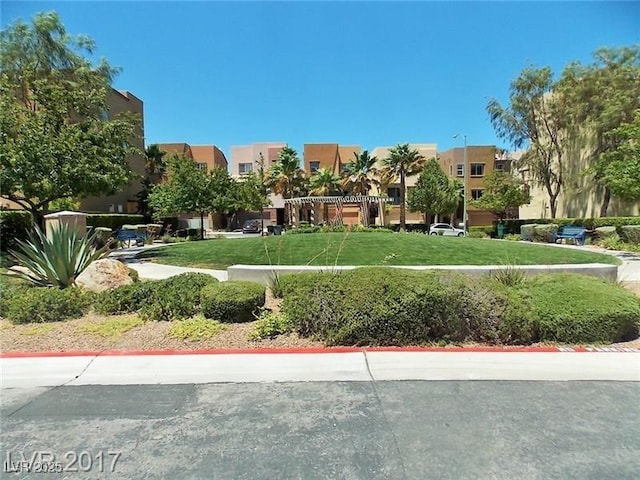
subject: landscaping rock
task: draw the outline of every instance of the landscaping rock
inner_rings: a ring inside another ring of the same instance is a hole
[[[98,292],[115,288],[124,285],[128,285],[134,282],[129,275],[129,270],[122,262],[111,259],[102,259],[94,262],[77,277],[76,284],[81,287],[91,291]]]

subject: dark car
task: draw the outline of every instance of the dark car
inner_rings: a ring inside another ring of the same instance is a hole
[[[245,221],[242,228],[242,232],[245,233],[261,233],[262,229],[261,221],[259,220],[248,220],[246,221]]]

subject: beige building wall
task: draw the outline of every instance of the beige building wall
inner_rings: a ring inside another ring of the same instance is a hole
[[[144,174],[145,170],[144,147],[144,125],[143,102],[131,93],[127,91],[119,91],[112,89],[108,97],[109,115],[110,119],[121,113],[130,112],[139,115],[141,122],[132,143],[141,153],[131,156],[127,159],[132,170],[138,177],[122,190],[113,195],[94,197],[81,198],[80,209],[84,211],[136,213],[138,207],[136,195],[141,189],[141,178]]]

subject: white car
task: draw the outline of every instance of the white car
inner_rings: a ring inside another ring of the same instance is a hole
[[[466,235],[463,229],[456,228],[451,225],[442,223],[431,224],[429,230],[429,235],[434,235],[453,236],[462,237]]]

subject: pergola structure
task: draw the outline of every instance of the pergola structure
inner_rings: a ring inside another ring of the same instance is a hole
[[[333,219],[328,219],[329,223],[333,225],[343,225],[344,221],[343,217],[345,208],[350,209],[354,212],[359,212],[359,223],[365,226],[370,225],[370,207],[375,206],[378,212],[377,216],[380,225],[384,225],[384,204],[390,200],[387,196],[362,195],[348,195],[344,196],[312,196],[284,199],[285,206],[288,205],[292,212],[292,221],[294,226],[299,226],[300,220],[298,215],[300,208],[311,207],[311,222],[316,223],[315,219],[318,207],[326,205],[335,205],[335,210]]]

